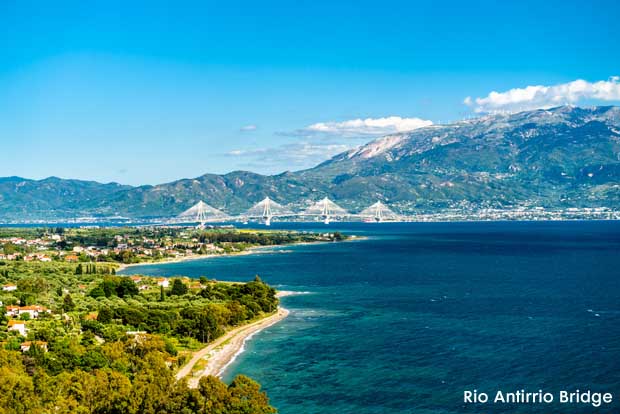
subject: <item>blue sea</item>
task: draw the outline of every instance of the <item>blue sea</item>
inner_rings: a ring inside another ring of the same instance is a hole
[[[619,412],[620,389],[620,222],[486,222],[482,223],[304,224],[275,224],[272,228],[330,231],[338,230],[365,238],[357,241],[272,248],[255,255],[215,258],[179,263],[128,268],[128,272],[155,275],[184,275],[242,281],[251,280],[256,274],[277,288],[305,293],[283,298],[281,303],[292,312],[288,318],[254,336],[224,375],[226,382],[238,374],[245,374],[259,381],[281,414],[458,413],[503,412],[516,413],[574,413]],[[497,390],[512,392],[520,390],[553,392],[556,400],[550,404],[464,404],[462,395],[467,390],[487,393],[492,400]],[[561,390],[574,391],[613,392],[614,403],[597,409],[587,404],[560,404],[557,400]]]

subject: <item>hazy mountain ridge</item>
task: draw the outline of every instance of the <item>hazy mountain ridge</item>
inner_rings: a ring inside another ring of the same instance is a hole
[[[285,204],[306,205],[309,201],[327,196],[351,210],[359,210],[379,199],[403,211],[426,211],[451,207],[510,207],[521,205],[555,208],[584,207],[620,207],[620,107],[559,107],[553,109],[487,116],[446,125],[438,125],[379,138],[353,150],[342,153],[311,169],[268,176],[242,171],[221,175],[208,174],[192,179],[184,179],[160,185],[135,187],[53,178],[37,181],[14,177],[0,178],[0,219],[60,218],[87,215],[142,217],[175,215],[201,199],[215,207],[234,213],[240,212],[266,196]]]

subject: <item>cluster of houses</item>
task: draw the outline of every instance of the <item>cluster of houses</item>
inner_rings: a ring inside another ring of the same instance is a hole
[[[82,255],[94,260],[101,256],[116,255],[129,251],[139,257],[147,258],[155,256],[172,257],[179,258],[194,254],[200,249],[210,253],[216,254],[224,252],[222,248],[212,243],[201,243],[195,238],[181,244],[176,244],[168,239],[161,241],[145,237],[138,239],[133,239],[126,236],[115,235],[116,247],[112,248],[93,246],[75,246],[69,251],[62,250],[52,251],[55,243],[62,240],[62,236],[56,234],[45,238],[29,239],[14,237],[0,239],[0,245],[9,244],[28,247],[30,251],[35,250],[39,252],[27,253],[0,253],[0,260],[16,260],[50,262],[55,257],[68,262],[77,262]],[[39,253],[43,250],[47,253]]]
[[[143,278],[139,276],[130,276],[130,279],[137,285],[139,290],[147,290],[151,288],[150,284],[145,284],[144,282],[144,278]],[[169,287],[170,283],[168,279],[163,277],[161,278],[155,278],[157,286],[161,286],[165,288]],[[151,281],[151,278],[146,279]]]
[[[129,240],[125,243],[120,243],[113,250],[115,254],[121,254],[125,251],[130,251],[137,256],[142,258],[159,257],[168,257],[179,258],[189,256],[196,254],[198,250],[203,250],[209,253],[216,254],[224,253],[224,249],[212,243],[199,243],[197,239],[190,242],[180,244],[168,243],[163,243],[163,245],[155,245],[155,240],[143,238],[142,244],[136,244],[136,242]]]
[[[119,235],[114,236],[116,247],[112,248],[101,248],[94,246],[82,247],[84,246],[75,246],[72,253],[79,254],[84,254],[92,258],[96,258],[102,255],[105,256],[112,254],[118,255],[128,251],[139,257],[146,258],[161,256],[162,257],[172,257],[177,258],[195,254],[197,250],[202,249],[211,253],[222,253],[224,250],[220,247],[212,243],[201,243],[196,239],[180,244],[173,243],[172,239],[166,238],[159,240],[146,237],[135,238]],[[65,261],[77,261],[77,257],[65,256]]]
[[[151,288],[151,285],[143,283],[146,280],[153,280],[153,278],[147,277],[145,278],[140,276],[134,275],[129,278],[137,285],[139,290],[147,290]],[[169,288],[171,283],[169,279],[164,277],[154,278],[156,285],[165,288]],[[186,282],[189,282],[189,289],[203,289],[207,287],[200,284],[200,282],[196,280],[192,280],[188,278],[184,278]]]
[[[11,244],[19,246],[24,246],[33,247],[39,250],[43,250],[47,249],[58,241],[62,240],[60,235],[54,235],[47,238],[26,239],[19,237],[0,238],[0,244]]]
[[[50,309],[40,305],[22,306],[6,305],[6,316],[9,317],[18,318],[27,313],[32,320],[38,318],[41,313],[51,313]]]
[[[18,318],[27,313],[31,319],[37,319],[41,313],[51,313],[51,310],[41,305],[21,306],[14,306],[10,305],[6,307],[6,317]],[[28,329],[25,320],[17,319],[10,319],[7,324],[7,331],[15,331],[19,333],[19,335],[24,337],[27,335]],[[29,351],[33,344],[37,346],[46,352],[47,352],[47,342],[41,341],[25,341],[20,346],[20,350],[23,352]]]
[[[45,238],[26,239],[21,237],[16,237],[0,238],[0,245],[10,244],[12,245],[25,247],[26,249],[32,253],[11,252],[13,253],[0,253],[0,260],[12,260],[37,261],[48,262],[53,259],[47,254],[41,252],[45,251],[49,251],[57,241],[61,240],[61,236],[57,235],[53,235]]]
[[[20,253],[6,254],[0,254],[0,260],[19,260],[20,258],[26,261],[35,261],[48,262],[52,261],[52,258],[46,254],[42,254],[38,253],[28,254],[24,255]]]
[[[43,251],[49,250],[51,246],[55,244],[61,238],[57,234],[48,238],[26,239],[19,237],[0,238],[0,245],[9,244],[26,247],[30,250]],[[0,253],[0,260],[14,260],[23,259],[27,261],[37,260],[42,261],[51,261],[51,259],[48,255],[40,253],[24,254],[17,252],[12,253]],[[55,235],[58,240],[57,241],[54,237]]]
[[[33,254],[28,254],[23,257],[24,262],[25,261],[34,261],[47,262],[51,262],[52,258],[45,254],[41,254],[35,253]]]
[[[8,325],[8,331],[17,331],[21,336],[25,337],[27,334],[27,330],[25,321],[17,320],[9,320]],[[46,352],[47,352],[47,342],[41,341],[25,341],[20,345],[20,349],[23,353],[29,351],[32,345],[35,344]]]

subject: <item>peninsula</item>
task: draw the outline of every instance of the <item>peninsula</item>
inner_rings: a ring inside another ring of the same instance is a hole
[[[286,317],[287,310],[280,308],[276,291],[257,276],[247,283],[221,282],[205,278],[124,276],[115,274],[121,265],[240,253],[262,246],[341,240],[343,235],[292,232],[166,227],[165,228],[5,228],[0,230],[0,370],[0,388],[9,390],[10,397],[0,396],[0,404],[11,412],[43,411],[74,412],[81,407],[90,407],[90,412],[118,412],[139,413],[172,412],[196,399],[209,400],[216,392],[222,412],[234,412],[241,397],[251,413],[275,412],[257,383],[241,375],[227,385],[216,378],[241,350],[248,337]],[[82,384],[84,388],[74,387],[69,384]]]

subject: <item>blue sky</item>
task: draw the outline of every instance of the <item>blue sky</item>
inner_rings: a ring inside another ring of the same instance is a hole
[[[32,178],[53,176],[137,184],[154,184],[208,173],[224,173],[240,168],[268,174],[308,167],[334,154],[383,134],[433,123],[444,123],[487,112],[549,106],[555,103],[618,104],[620,65],[620,4],[615,1],[423,2],[377,1],[139,2],[38,2],[4,0],[0,7],[0,176],[17,175]]]

